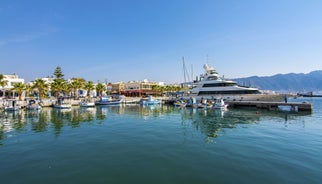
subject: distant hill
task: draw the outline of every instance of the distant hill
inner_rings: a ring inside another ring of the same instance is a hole
[[[263,90],[284,91],[302,92],[303,91],[322,91],[322,70],[316,70],[318,71],[313,71],[307,74],[301,73],[277,74],[277,75],[261,77],[257,76],[253,76],[245,78],[241,78],[233,79],[235,81],[239,84],[242,85],[246,85],[250,86],[257,87]]]

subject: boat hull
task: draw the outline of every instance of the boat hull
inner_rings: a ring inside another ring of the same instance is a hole
[[[116,100],[118,101],[114,101],[102,102],[97,102],[94,104],[99,105],[120,105],[121,104],[121,100]]]
[[[284,95],[278,94],[252,94],[236,95],[232,95],[224,94],[222,95],[210,95],[194,96],[194,99],[195,97],[197,101],[201,101],[203,99],[217,99],[221,98],[225,101],[275,101],[277,102],[284,101]]]
[[[11,112],[20,110],[20,108],[18,107],[5,107],[5,111],[7,111]]]
[[[86,103],[80,103],[80,107],[95,107],[95,103],[93,102],[90,102]]]
[[[42,107],[38,105],[39,106],[35,105],[37,106],[33,105],[29,105],[25,108],[28,110],[41,110],[42,108]]]
[[[142,104],[145,105],[156,105],[161,104],[161,101],[143,101]]]
[[[52,107],[59,109],[71,109],[71,105],[69,104],[63,104],[61,105],[55,105]]]

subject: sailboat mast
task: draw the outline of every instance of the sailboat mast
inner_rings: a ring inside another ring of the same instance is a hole
[[[193,65],[191,63],[191,81],[192,83],[194,79],[193,78]]]
[[[182,57],[183,63],[184,79],[184,83],[186,83],[186,69],[185,64],[184,57]]]

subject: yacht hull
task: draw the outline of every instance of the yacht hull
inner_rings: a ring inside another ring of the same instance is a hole
[[[201,74],[199,80],[194,81],[193,87],[191,91],[191,95],[198,101],[201,101],[205,99],[213,100],[216,99],[222,99],[226,101],[272,101],[279,102],[284,100],[284,95],[267,92],[260,91],[258,88],[242,86],[239,85],[235,82],[231,80],[228,80],[221,78],[215,69],[206,64],[204,65],[205,73]]]
[[[215,99],[219,99],[221,98],[226,101],[272,101],[279,102],[284,100],[284,95],[278,94],[249,94],[239,95],[235,94],[233,95],[225,94],[221,94],[223,95],[218,94],[218,95],[200,95],[193,96],[197,101],[201,101],[203,99],[210,99],[208,100]]]

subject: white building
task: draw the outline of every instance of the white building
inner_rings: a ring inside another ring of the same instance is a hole
[[[14,74],[10,75],[2,75],[4,76],[4,80],[8,81],[7,82],[7,85],[3,87],[1,86],[0,85],[0,89],[12,89],[14,84],[16,83],[20,83],[24,84],[24,79],[20,78],[19,78],[17,74]]]
[[[3,74],[4,78],[3,80],[7,81],[7,83],[4,87],[0,86],[0,98],[7,96],[15,96],[11,93],[10,95],[9,91],[13,88],[15,83],[20,83],[24,84],[25,80],[21,78],[19,78],[17,74],[13,74],[11,75],[4,75]]]
[[[144,81],[130,81],[126,83],[124,83],[124,86],[122,91],[119,91],[120,94],[127,96],[142,96],[153,95],[158,94],[158,91],[154,90],[154,86],[163,86],[165,85],[164,82],[159,82],[149,81],[146,79],[142,80]]]

